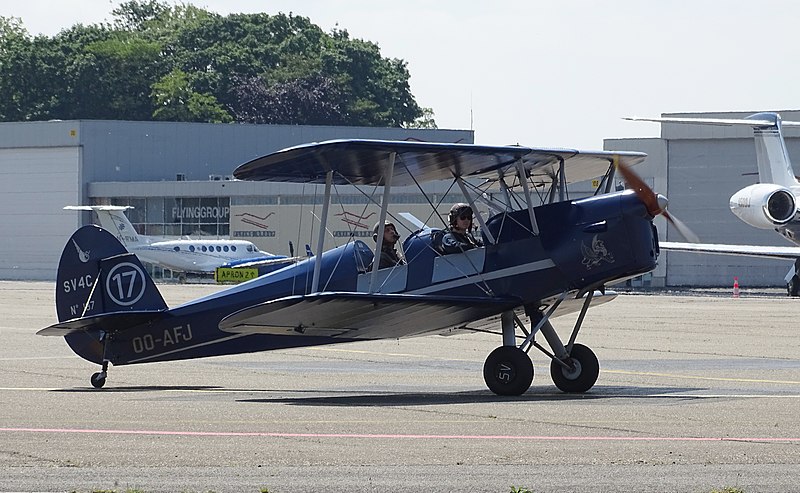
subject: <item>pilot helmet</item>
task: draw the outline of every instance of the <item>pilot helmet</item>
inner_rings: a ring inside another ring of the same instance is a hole
[[[449,222],[450,226],[456,226],[457,218],[463,215],[469,215],[471,218],[473,215],[473,211],[469,204],[463,203],[457,203],[452,206],[449,213]]]
[[[379,231],[382,231],[381,224],[379,220],[374,226],[373,231],[373,240],[377,242],[378,235]],[[384,230],[386,226],[391,226],[395,231],[395,236],[399,239],[399,235],[396,233],[397,229],[393,222],[389,220],[384,220]]]

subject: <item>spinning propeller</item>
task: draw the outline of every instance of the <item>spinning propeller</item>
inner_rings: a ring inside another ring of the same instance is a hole
[[[618,158],[614,159],[615,166],[629,186],[636,194],[645,205],[649,214],[654,217],[660,214],[664,216],[667,221],[674,226],[681,236],[688,242],[697,243],[700,241],[698,236],[687,226],[675,216],[669,213],[666,209],[668,201],[663,195],[657,194],[633,171],[627,166],[621,163]]]

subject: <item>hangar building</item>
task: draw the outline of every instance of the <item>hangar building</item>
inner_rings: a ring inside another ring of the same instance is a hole
[[[172,236],[210,235],[214,237],[238,236],[251,240],[273,253],[286,254],[288,237],[279,238],[277,225],[261,221],[262,227],[229,231],[229,224],[236,219],[234,209],[253,205],[261,207],[253,214],[263,218],[274,212],[263,209],[280,205],[293,210],[296,216],[285,220],[304,223],[309,232],[314,221],[314,207],[323,194],[314,186],[233,181],[230,175],[237,165],[280,149],[309,142],[346,138],[435,141],[473,143],[473,131],[352,127],[218,124],[79,120],[38,122],[0,123],[0,222],[4,235],[0,267],[0,279],[54,280],[61,251],[69,237],[79,226],[93,222],[90,213],[81,214],[61,209],[66,205],[110,204],[135,206],[128,214],[140,234]],[[339,198],[341,203],[354,202],[362,212],[364,200],[349,191]],[[371,229],[375,219],[360,211],[356,219],[362,230]],[[295,234],[300,244],[309,242],[308,233]],[[280,242],[280,249],[257,240]],[[418,193],[406,200],[413,203]]]
[[[66,205],[89,204],[133,205],[128,216],[141,234],[160,236],[209,236],[249,239],[265,250],[288,255],[288,243],[317,245],[314,235],[322,196],[321,186],[233,181],[230,176],[235,167],[254,158],[292,145],[339,138],[361,138],[472,143],[473,131],[351,127],[255,125],[109,121],[52,121],[48,122],[0,123],[0,197],[2,224],[5,235],[0,263],[0,279],[54,280],[59,254],[71,232],[92,220],[91,215],[61,210]],[[605,149],[645,151],[650,157],[636,170],[658,192],[670,198],[669,210],[692,228],[705,243],[787,244],[777,233],[752,228],[738,220],[728,209],[728,198],[738,190],[757,181],[754,140],[749,128],[662,124],[660,137],[605,140]],[[790,261],[671,252],[662,252],[658,269],[633,283],[656,286],[730,286],[735,275],[743,286],[782,286]],[[352,236],[370,236],[377,209],[361,194],[347,187],[334,193],[335,204],[328,219],[333,224],[325,248],[340,244]],[[430,210],[418,189],[393,189],[394,212],[407,211],[426,219]],[[427,185],[424,190],[447,207],[460,198],[457,190],[451,198],[449,183]],[[800,128],[784,128],[790,155],[800,157]],[[662,116],[741,118],[755,112],[666,114]],[[682,241],[677,232],[657,218],[661,240]],[[593,193],[591,184],[580,184],[569,193],[574,198]],[[781,111],[784,120],[800,120],[800,111]]]

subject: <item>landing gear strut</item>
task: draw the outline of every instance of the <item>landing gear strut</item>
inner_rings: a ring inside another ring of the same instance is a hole
[[[792,297],[796,297],[800,296],[800,258],[798,258],[790,269],[785,278],[787,285],[787,292],[788,296]]]
[[[599,375],[599,364],[596,356],[589,348],[575,341],[593,296],[594,292],[590,291],[586,295],[583,305],[568,343],[564,345],[548,320],[567,295],[566,291],[544,312],[538,309],[532,310],[528,314],[535,324],[529,332],[513,311],[504,312],[501,316],[503,345],[497,348],[488,356],[484,366],[484,378],[488,388],[497,395],[520,395],[528,390],[532,382],[534,373],[533,366],[527,353],[531,347],[535,347],[551,358],[550,370],[551,376],[557,388],[568,393],[584,393],[593,387]],[[552,353],[534,340],[535,333],[541,332],[547,341]],[[516,342],[516,327],[521,329],[525,336],[524,341],[517,347]]]
[[[103,344],[103,358],[101,371],[93,374],[90,378],[91,385],[95,388],[102,388],[106,382],[109,360],[107,357],[107,349],[109,341],[109,337],[106,332],[102,332],[100,336],[100,340]]]

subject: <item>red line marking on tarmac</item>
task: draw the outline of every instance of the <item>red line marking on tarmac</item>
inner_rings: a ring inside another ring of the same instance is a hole
[[[800,438],[786,437],[649,437],[611,436],[529,436],[499,435],[451,435],[399,434],[363,434],[341,433],[292,433],[270,432],[213,432],[191,431],[90,429],[28,428],[0,428],[0,432],[43,433],[80,434],[150,435],[175,436],[230,437],[266,437],[289,438],[349,438],[372,439],[438,439],[461,440],[510,440],[533,441],[629,441],[634,442],[661,441],[684,442],[775,442],[779,443],[794,442],[800,442]]]

